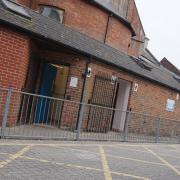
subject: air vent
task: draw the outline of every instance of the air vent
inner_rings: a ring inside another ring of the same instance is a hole
[[[31,19],[31,17],[22,6],[19,5],[14,2],[7,0],[2,0],[2,2],[5,7],[6,8],[11,11],[15,13],[28,19]]]

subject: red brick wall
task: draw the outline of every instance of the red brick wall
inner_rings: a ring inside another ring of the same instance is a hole
[[[89,36],[102,42],[106,41],[105,40],[109,13],[94,5],[89,3],[84,0],[68,0],[64,1],[62,0],[58,1],[44,0],[32,0],[30,3],[29,0],[18,0],[21,4],[29,6],[29,5],[35,10],[37,10],[39,5],[48,5],[57,7],[61,9],[65,10],[64,19],[64,24],[81,32]],[[113,47],[130,55],[139,56],[141,44],[141,42],[131,39],[131,34],[130,30],[117,19],[115,17],[111,17],[109,23],[109,27],[107,33],[107,38],[106,40],[107,44]],[[143,40],[144,34],[143,28],[139,16],[134,0],[129,0],[127,15],[127,19],[132,25],[137,35],[135,39],[139,40]]]
[[[28,66],[30,50],[29,42],[29,38],[28,37],[4,27],[0,26],[0,79],[0,88],[6,88],[11,87],[14,89],[20,90],[23,88],[25,81]],[[20,98],[18,94],[16,93],[12,94],[10,109],[9,111],[11,112],[8,117],[8,124],[15,122],[18,115],[18,110],[20,102]],[[0,127],[1,125],[2,117],[2,113],[3,109],[0,109]],[[5,97],[1,97],[3,101],[0,103],[3,105],[5,104],[6,94]],[[16,108],[16,112],[14,112],[15,110]]]
[[[132,38],[131,43],[131,47],[130,45],[128,54],[131,55],[135,56],[139,56],[141,43],[139,42],[138,41],[144,41],[142,40],[144,40],[144,36],[145,36],[143,28],[139,15],[136,5],[134,0],[129,0],[128,10],[127,15],[127,19],[132,25],[132,26],[134,29],[136,33],[136,37]],[[139,40],[137,41],[136,41],[137,40],[132,40],[135,39]]]
[[[180,76],[180,70],[178,68],[165,58],[163,58],[160,63],[161,63],[162,67],[163,66],[172,72],[179,76]]]
[[[129,4],[128,8],[127,19],[132,25],[136,33],[136,37],[140,40],[143,40],[144,34],[144,32],[140,17],[134,0],[129,0]]]
[[[83,85],[83,78],[82,73],[83,75],[86,65],[86,61],[85,63],[84,57],[66,53],[61,52],[45,51],[41,51],[41,58],[44,59],[48,60],[52,63],[58,64],[62,64],[64,63],[69,64],[69,76],[67,84],[66,95],[67,96],[71,97],[70,100],[76,101],[80,101],[82,87]],[[78,79],[78,87],[74,88],[69,86],[70,81],[70,77],[77,77]]]
[[[26,76],[29,59],[30,48],[29,43],[29,39],[28,37],[4,27],[1,26],[0,29],[0,80],[0,87],[12,87],[19,90],[23,88]]]
[[[31,3],[31,0],[17,0],[16,2],[24,6],[30,7]]]
[[[114,75],[122,79],[128,80],[130,82],[139,84],[139,88],[137,92],[132,91],[129,106],[134,111],[151,114],[155,116],[163,116],[167,118],[171,118],[178,119],[180,116],[180,100],[176,101],[176,109],[173,113],[165,111],[165,108],[167,99],[176,99],[177,92],[133,75],[100,63],[95,62],[90,65],[92,68],[92,76],[86,80],[85,101],[91,98],[94,79],[95,76],[99,71],[109,75]],[[0,72],[0,87],[6,87],[10,86],[19,90],[23,88],[27,72],[30,51],[29,40],[26,36],[3,27],[0,27],[0,63],[1,67]],[[102,11],[81,1],[74,0],[75,1],[61,1],[62,8],[67,8],[67,14],[65,17],[65,24],[75,28],[97,39],[102,41],[105,34],[103,29],[105,22],[107,19],[107,15]],[[41,57],[43,57],[60,63],[62,62],[69,63],[70,67],[70,71],[69,76],[66,93],[66,96],[70,96],[70,100],[79,101],[81,96],[83,81],[82,73],[84,72],[85,64],[85,58],[79,55],[70,54],[53,52],[54,51],[40,51]],[[108,44],[125,52],[127,51],[127,46],[129,42],[130,34],[128,30],[113,17],[109,25],[110,30],[107,35],[107,42]],[[63,111],[65,114],[63,115],[66,123],[69,123],[73,121],[77,118],[78,106],[65,103]],[[140,22],[137,18],[137,10],[132,9],[132,14],[129,18],[137,28],[140,26]],[[77,88],[69,87],[70,76],[79,77],[78,86]],[[92,21],[88,21],[89,16],[87,12],[83,17],[82,12],[88,9],[94,14]],[[138,49],[136,43],[133,49],[130,48],[130,53],[139,53],[134,49]],[[121,39],[120,43],[116,43],[119,38]],[[97,17],[96,11],[101,14]],[[76,7],[82,7],[81,11]],[[98,22],[97,27],[93,24]],[[141,39],[141,34],[137,37]],[[75,24],[72,20],[77,21]],[[135,19],[131,18],[135,15]],[[44,0],[39,2],[45,2]],[[55,3],[58,1],[52,1]],[[100,19],[94,19],[99,17]],[[102,18],[102,23],[100,20]]]
[[[91,98],[92,98],[95,75],[100,74],[98,73],[111,77],[112,75],[124,80],[131,82],[132,86],[129,99],[128,109],[135,113],[131,114],[129,125],[129,132],[132,132],[149,135],[154,135],[156,131],[157,126],[156,121],[158,117],[164,117],[161,120],[161,135],[170,135],[171,131],[176,128],[174,127],[179,123],[171,119],[179,120],[180,114],[180,100],[177,100],[176,97],[178,92],[144,79],[131,74],[120,70],[116,68],[108,67],[107,65],[94,61],[88,66],[92,68],[92,73],[91,77],[87,78],[84,95],[84,102],[86,103],[90,102]],[[111,116],[106,116],[106,113],[111,113],[107,111],[109,110],[98,109],[96,114],[97,118],[102,119],[100,120],[106,122],[104,118],[106,118],[110,123],[111,119],[112,121]],[[87,129],[89,118],[90,106],[85,106],[83,121],[82,127]],[[167,112],[166,107],[167,99],[171,99],[176,101],[176,108],[174,112]],[[133,90],[134,86],[136,82],[139,86],[137,93]],[[105,97],[105,95],[107,94],[101,90]],[[106,124],[108,127],[109,123]],[[99,115],[98,111],[101,113]]]
[[[97,62],[90,65],[92,69],[92,75],[91,77],[87,79],[86,87],[86,91],[85,92],[86,96],[85,100],[87,101],[87,99],[91,98],[93,89],[93,84],[95,75],[99,72],[101,72],[110,76],[114,75],[121,79],[128,80],[126,81],[132,82],[133,86],[136,82],[139,86],[138,90],[137,92],[131,91],[131,95],[129,103],[129,108],[136,112],[145,113],[150,114],[154,116],[162,116],[168,118],[175,119],[179,119],[180,115],[180,100],[177,100],[176,99],[177,94],[178,92],[152,82],[133,75],[122,71],[115,68],[109,67],[100,63],[97,63]],[[174,112],[168,112],[165,110],[166,106],[167,99],[168,99],[176,100],[176,104],[176,108]]]
[[[33,9],[37,9],[39,4],[40,5],[49,5],[57,7],[65,10],[64,21],[63,23],[67,26],[68,26],[77,30],[99,41],[104,42],[106,37],[106,32],[108,20],[109,13],[106,12],[100,8],[88,3],[83,0],[77,0],[55,1],[39,0],[34,3],[32,7]],[[107,33],[107,38],[106,40],[107,44],[117,49],[127,53],[128,51],[128,46],[130,42],[131,38],[131,34],[130,30],[117,19],[115,17],[111,17],[109,23],[109,27]]]
[[[106,41],[107,44],[126,53],[128,52],[128,45],[130,44],[131,38],[131,33],[128,28],[121,23],[118,19],[114,17],[110,17],[109,22],[107,34]]]
[[[75,55],[68,53],[59,52],[47,51],[41,51],[41,58],[44,59],[48,60],[52,63],[59,64],[68,63],[69,65],[69,71],[66,89],[65,95],[65,99],[67,99],[73,101],[80,102],[83,87],[84,77],[83,79],[83,74],[85,70],[86,64],[85,58],[81,56]],[[75,129],[78,116],[79,109],[79,105],[78,103],[68,102],[64,102],[63,104],[61,118],[61,127],[63,127]],[[75,77],[78,78],[78,82],[77,87],[71,87],[70,84],[71,77]]]
[[[98,40],[103,42],[104,40],[107,21],[108,15],[104,11],[100,10],[97,8],[82,0],[73,0],[59,1],[37,0],[37,3],[34,3],[33,9],[38,9],[38,5],[49,5],[57,7],[61,9],[65,10],[64,19],[64,24],[92,37]]]

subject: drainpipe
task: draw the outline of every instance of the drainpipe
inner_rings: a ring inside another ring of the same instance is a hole
[[[106,27],[105,34],[104,43],[106,43],[107,35],[109,27],[110,17],[114,16],[112,14],[111,12],[108,16],[107,24]]]
[[[82,90],[80,101],[80,103],[84,103],[83,102],[84,94],[85,90],[85,86],[87,77],[88,67],[91,62],[92,58],[91,56],[88,60],[87,60],[85,69],[83,75],[84,78]],[[80,112],[82,108],[82,104],[80,104],[79,110],[78,111],[78,115],[76,125],[76,130],[78,130],[78,126],[79,122]]]

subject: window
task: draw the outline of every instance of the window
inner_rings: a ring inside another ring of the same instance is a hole
[[[150,63],[147,62],[149,61],[145,61],[142,59],[134,57],[130,57],[137,63],[137,65],[143,69],[150,71],[152,71],[153,67]]]
[[[40,6],[39,11],[41,15],[42,13],[42,15],[53,19],[61,23],[63,22],[64,10],[61,10],[53,7],[47,6]]]
[[[180,82],[180,77],[174,74],[173,77],[179,84]]]
[[[23,7],[18,4],[14,3],[16,2],[6,0],[2,0],[2,2],[5,7],[6,8],[11,11],[17,14],[26,18],[31,19],[30,15],[28,13]]]

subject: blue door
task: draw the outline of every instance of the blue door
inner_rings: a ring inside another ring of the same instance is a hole
[[[57,68],[52,65],[47,63],[47,64],[44,65],[44,68],[41,81],[39,93],[40,95],[47,96],[51,97],[52,93],[53,84],[56,77],[57,72]],[[35,116],[35,123],[47,123],[48,121],[48,111],[50,107],[50,100],[46,98],[40,97],[39,97],[37,101],[37,104]]]

